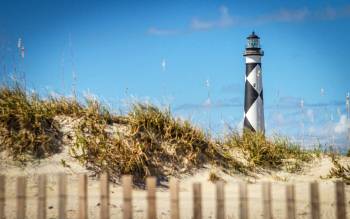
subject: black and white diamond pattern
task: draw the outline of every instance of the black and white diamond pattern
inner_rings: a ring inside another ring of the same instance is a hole
[[[265,130],[264,121],[263,96],[262,78],[261,63],[253,63],[251,62],[246,64],[245,90],[245,101],[244,110],[245,108],[244,128],[257,132],[263,132],[263,134]]]

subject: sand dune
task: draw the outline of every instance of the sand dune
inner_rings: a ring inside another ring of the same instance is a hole
[[[322,218],[335,218],[334,203],[334,179],[321,179],[322,176],[326,176],[332,165],[330,158],[326,157],[322,157],[309,164],[305,164],[302,172],[294,173],[290,173],[283,171],[262,171],[254,176],[247,176],[239,174],[231,176],[218,171],[217,174],[221,176],[226,182],[225,189],[225,196],[226,212],[227,218],[238,218],[238,183],[241,181],[248,181],[249,211],[250,218],[262,218],[262,201],[261,182],[269,181],[273,182],[272,186],[273,210],[274,218],[285,218],[286,213],[285,196],[285,185],[289,183],[295,184],[296,188],[297,214],[298,218],[310,218],[309,182],[317,180],[320,184],[320,195]],[[15,188],[16,176],[23,175],[28,176],[28,181],[27,194],[28,198],[27,209],[27,218],[36,218],[37,200],[37,178],[39,174],[48,174],[48,186],[47,190],[48,196],[48,218],[57,218],[57,178],[56,173],[64,172],[69,175],[68,179],[68,218],[76,218],[78,206],[77,189],[77,178],[78,174],[85,173],[89,174],[88,190],[89,202],[89,218],[99,218],[99,182],[92,172],[88,171],[74,159],[70,157],[65,149],[62,153],[53,156],[36,163],[31,163],[24,167],[20,167],[15,163],[7,159],[5,153],[1,154],[2,161],[0,165],[0,174],[7,175],[6,188],[6,212],[7,218],[15,218],[16,204],[15,199],[16,195]],[[215,218],[215,185],[208,180],[212,167],[208,166],[191,175],[184,175],[179,177],[180,183],[180,202],[181,218],[191,218],[192,214],[192,183],[201,181],[203,193],[203,214],[204,218]],[[169,218],[169,192],[167,188],[167,182],[163,182],[157,191],[157,212],[159,218]],[[122,187],[118,184],[111,184],[111,214],[112,218],[122,218]],[[133,193],[134,218],[146,218],[146,191],[136,187]],[[346,185],[346,196],[350,198],[350,187]],[[342,163],[350,163],[349,158],[341,158]],[[61,162],[63,158],[70,167],[64,167]],[[347,201],[347,207],[349,207],[349,201]]]

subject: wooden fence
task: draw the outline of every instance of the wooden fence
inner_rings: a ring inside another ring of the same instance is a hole
[[[100,219],[106,219],[110,218],[109,204],[110,198],[109,182],[107,173],[100,176]],[[129,219],[133,218],[132,199],[132,176],[122,176],[123,198],[123,219]],[[17,207],[15,216],[19,219],[25,218],[26,212],[26,194],[27,180],[24,176],[17,177],[16,187],[17,191],[16,202]],[[87,175],[79,175],[79,192],[77,197],[79,201],[78,214],[78,219],[84,219],[88,218],[88,196]],[[150,219],[155,219],[157,214],[156,197],[156,190],[157,182],[155,177],[150,177],[146,179],[147,201],[147,214],[144,216]],[[58,219],[66,219],[67,191],[67,176],[60,173],[58,181]],[[38,200],[37,219],[43,219],[47,218],[46,212],[47,206],[46,207],[47,198],[46,193],[47,179],[46,175],[40,175],[38,179]],[[179,182],[175,179],[171,179],[169,183],[170,201],[170,219],[180,219],[179,190]],[[345,193],[344,184],[341,182],[335,182],[335,211],[337,219],[346,219],[346,214]],[[225,219],[225,183],[220,181],[216,183],[216,219]],[[311,219],[320,219],[320,213],[319,189],[317,181],[310,183],[310,195]],[[288,184],[285,188],[286,196],[285,205],[286,203],[286,213],[285,218],[290,219],[295,219],[296,215],[295,190],[293,185]],[[271,199],[271,184],[265,181],[262,186],[263,217],[266,219],[273,219]],[[202,219],[202,188],[200,183],[193,183],[193,219]],[[239,184],[239,207],[238,211],[240,219],[248,219],[248,200],[247,185],[243,182]],[[5,218],[5,176],[0,176],[0,219]]]

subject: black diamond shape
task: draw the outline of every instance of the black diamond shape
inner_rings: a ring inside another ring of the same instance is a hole
[[[261,90],[260,95],[260,96],[263,101],[263,90]]]
[[[258,64],[261,68],[261,63],[246,63],[246,74],[247,78],[249,75]]]
[[[257,91],[255,89],[250,83],[247,79],[245,86],[245,104],[244,109],[245,107],[245,112],[247,113],[252,104],[255,102],[259,95]]]
[[[245,117],[244,122],[244,129],[247,129],[251,131],[255,131],[255,130],[247,118],[248,117]]]

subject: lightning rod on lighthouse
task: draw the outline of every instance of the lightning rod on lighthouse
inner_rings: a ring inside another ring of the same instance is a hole
[[[244,54],[246,66],[245,85],[245,93],[244,112],[245,110],[244,119],[244,130],[249,130],[255,132],[265,133],[264,115],[263,94],[262,77],[261,62],[261,58],[264,54],[263,50],[260,47],[260,39],[253,31],[252,34],[247,37],[247,43],[246,48]]]

